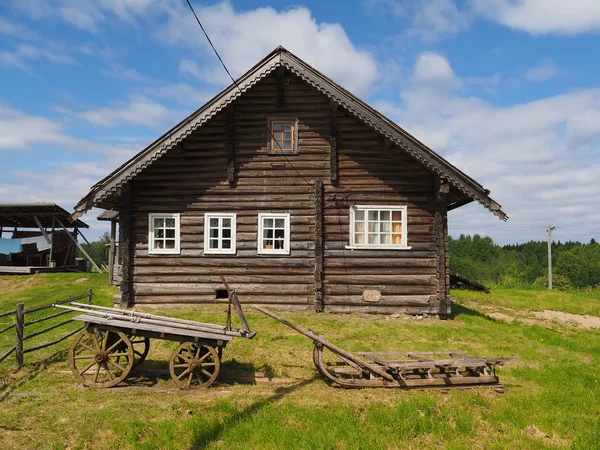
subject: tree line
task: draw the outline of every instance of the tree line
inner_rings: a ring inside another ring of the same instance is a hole
[[[450,266],[452,271],[483,284],[507,287],[546,287],[548,280],[548,253],[547,241],[531,241],[526,243],[499,246],[489,237],[476,236],[461,235],[457,240],[449,236]],[[573,242],[552,242],[553,284],[555,288],[564,289],[574,288],[579,289],[600,287],[600,244],[593,239],[589,243]]]

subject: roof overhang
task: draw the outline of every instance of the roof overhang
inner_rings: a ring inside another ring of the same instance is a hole
[[[236,81],[184,120],[91,188],[90,192],[77,204],[73,217],[76,218],[94,206],[107,207],[106,200],[117,194],[125,184],[171,149],[182,146],[183,141],[192,133],[232,103],[243,94],[279,67],[285,68],[321,92],[333,102],[370,127],[391,143],[397,146],[442,180],[447,182],[466,199],[477,201],[502,220],[507,220],[508,216],[501,210],[501,205],[494,201],[483,186],[454,166],[396,124],[342,87],[282,47],[278,47]]]
[[[67,228],[88,228],[87,224],[80,220],[71,221],[71,214],[56,204],[50,203],[5,203],[0,205],[0,226],[14,226],[20,228],[39,228],[36,218],[43,228],[59,227],[57,219],[61,221]]]

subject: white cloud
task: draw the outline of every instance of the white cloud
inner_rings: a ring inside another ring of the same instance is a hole
[[[30,74],[35,74],[35,70],[30,66],[29,62],[36,61],[45,60],[55,64],[79,65],[77,61],[71,56],[63,53],[46,50],[30,44],[21,44],[14,52],[6,51],[0,51],[0,64],[4,66],[11,66],[16,67]]]
[[[581,33],[600,31],[600,2],[595,0],[471,0],[472,7],[477,12],[503,25],[536,35],[553,33],[571,35]]]
[[[234,76],[239,76],[277,46],[282,45],[316,68],[357,94],[364,94],[370,90],[377,77],[377,70],[375,60],[368,52],[357,49],[352,43],[340,24],[332,23],[318,23],[307,8],[297,7],[282,11],[267,7],[246,11],[235,11],[230,2],[223,2],[212,6],[195,8],[213,42]],[[199,77],[204,81],[215,84],[222,85],[228,82],[227,76],[213,54],[196,22],[188,9],[180,5],[169,8],[170,19],[167,24],[155,30],[157,37],[169,43],[203,49],[210,62],[207,66],[200,68],[188,60],[182,61],[181,71]]]
[[[406,129],[492,191],[492,197],[504,205],[504,209],[511,218],[508,224],[502,224],[478,205],[461,208],[450,214],[450,230],[452,234],[477,232],[490,235],[501,242],[514,242],[518,235],[522,239],[541,239],[548,223],[554,223],[562,230],[556,239],[581,238],[589,239],[597,231],[600,220],[597,195],[600,190],[600,167],[596,151],[600,146],[600,89],[591,89],[569,92],[513,106],[497,107],[476,97],[465,97],[454,91],[438,88],[457,78],[449,65],[427,52],[418,59],[414,69],[412,85],[401,92],[403,104],[383,103],[376,106]]]
[[[434,52],[424,52],[419,57],[416,63],[414,73],[413,81],[420,87],[424,86],[432,90],[449,90],[458,88],[462,86],[461,80],[457,78],[448,60],[443,56]]]
[[[558,68],[555,62],[551,59],[545,59],[540,61],[534,66],[527,70],[524,75],[524,78],[529,81],[536,82],[542,82],[557,76],[559,72]]]

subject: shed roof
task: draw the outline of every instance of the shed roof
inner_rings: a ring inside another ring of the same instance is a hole
[[[97,216],[97,220],[104,221],[113,221],[119,218],[119,211],[110,210],[106,210]]]
[[[43,228],[51,228],[53,225],[53,216],[58,219],[68,228],[88,228],[88,225],[79,219],[72,221],[70,212],[53,203],[0,203],[0,225],[5,226],[15,226],[21,228],[39,228],[34,216],[37,217]],[[55,227],[59,227],[59,223],[54,222]]]
[[[90,191],[75,207],[74,217],[78,217],[90,208],[100,205],[112,196],[117,195],[122,186],[171,149],[181,146],[183,141],[192,133],[279,67],[283,67],[317,89],[332,101],[369,126],[381,136],[400,148],[430,171],[449,183],[452,187],[468,200],[460,203],[464,204],[474,200],[480,203],[502,220],[508,220],[507,215],[501,210],[501,206],[489,196],[489,190],[457,168],[382,114],[284,48],[278,47],[237,80],[236,84],[231,84],[203,106],[113,172],[92,187]]]

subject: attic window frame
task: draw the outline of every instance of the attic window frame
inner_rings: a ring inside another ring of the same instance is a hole
[[[298,118],[285,115],[275,115],[267,117],[267,121],[268,132],[267,149],[268,153],[272,155],[283,154],[298,154]],[[288,149],[280,148],[275,141],[276,134],[274,130],[274,125],[282,122],[283,124],[290,123],[292,127],[291,135],[292,143],[292,148]]]

